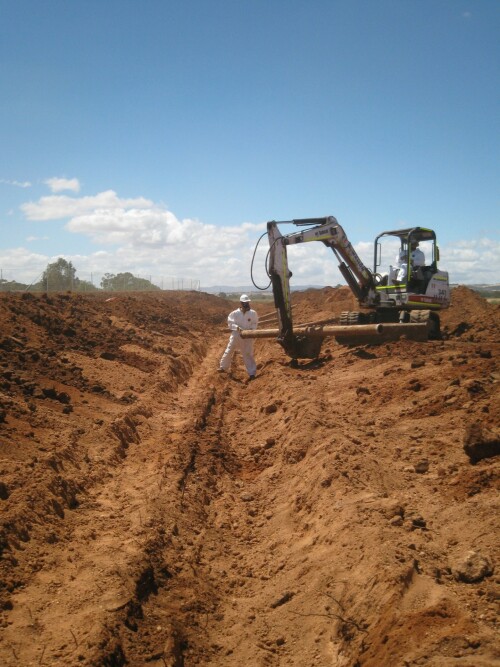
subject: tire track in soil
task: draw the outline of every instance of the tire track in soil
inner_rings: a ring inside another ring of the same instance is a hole
[[[134,593],[106,625],[99,644],[101,651],[92,662],[113,667],[127,664],[180,667],[190,665],[232,666],[243,663],[252,655],[255,665],[279,665],[288,659],[293,664],[294,643],[300,640],[301,614],[287,619],[294,639],[288,648],[272,617],[295,596],[295,592],[280,588],[280,580],[290,581],[288,572],[281,578],[290,554],[290,535],[298,541],[291,551],[300,551],[309,541],[293,524],[280,526],[283,532],[270,526],[273,515],[281,513],[288,500],[277,484],[279,475],[273,466],[275,455],[265,461],[250,455],[242,443],[253,440],[248,435],[239,442],[235,435],[235,425],[242,421],[242,406],[247,405],[249,423],[258,417],[267,393],[264,380],[263,389],[257,390],[259,380],[248,386],[242,378],[240,369],[231,378],[214,373],[221,345],[211,347],[202,364],[178,397],[176,411],[162,415],[170,425],[171,458],[165,465],[161,485],[147,526],[149,537],[144,546],[142,562],[135,569]],[[303,574],[307,569],[301,554],[293,569]],[[327,624],[337,621],[335,615],[327,616]],[[337,656],[336,646],[331,647],[331,656]]]
[[[241,549],[254,540],[253,536],[239,534],[236,517],[246,514],[243,499],[236,508],[235,495],[242,487],[241,477],[251,478],[259,471],[254,464],[242,463],[228,442],[225,420],[227,403],[238,403],[249,388],[237,373],[230,377],[217,375],[215,371],[222,346],[218,343],[210,349],[202,364],[178,398],[176,417],[172,421],[171,442],[174,455],[169,463],[164,492],[157,500],[150,526],[150,536],[145,549],[145,568],[141,575],[142,589],[138,581],[134,601],[124,608],[116,622],[107,628],[106,649],[101,660],[108,665],[137,664],[181,666],[217,662],[221,647],[215,640],[220,634],[217,624],[223,619],[227,599],[242,582],[237,576],[227,575],[241,567]]]
[[[302,551],[309,541],[304,532],[288,520],[277,529],[272,517],[288,515],[286,489],[279,488],[274,452],[262,459],[251,452],[268,446],[256,446],[248,427],[244,438],[237,437],[241,422],[257,419],[268,393],[265,377],[247,385],[239,368],[231,378],[214,373],[221,348],[219,344],[210,350],[201,366],[179,397],[177,420],[171,434],[174,455],[169,464],[165,492],[156,500],[142,572],[136,582],[136,596],[107,627],[99,665],[212,665],[229,667],[246,662],[251,655],[254,665],[294,664],[294,652],[301,636],[302,620],[299,613],[293,617],[284,607],[296,593],[283,588],[283,582],[290,582],[288,556],[293,563],[289,568],[302,575],[308,568]],[[292,640],[288,646],[278,627],[283,627],[283,613],[286,614]],[[325,622],[330,626],[338,620],[331,614]],[[331,656],[337,655],[337,648],[332,645]],[[246,419],[241,406],[248,406]],[[311,655],[318,655],[313,644]]]

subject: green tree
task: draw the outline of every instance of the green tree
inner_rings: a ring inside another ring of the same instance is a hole
[[[13,280],[8,282],[6,279],[0,279],[0,291],[15,291],[26,290],[27,285]]]
[[[51,292],[56,291],[94,291],[98,289],[89,281],[79,279],[76,275],[76,269],[71,263],[60,257],[57,261],[49,264],[43,273],[40,281],[29,287],[35,291],[47,291]]]
[[[108,291],[112,291],[114,288],[114,279],[116,278],[115,274],[107,273],[105,273],[102,278],[101,281],[100,285],[102,289]]]
[[[101,280],[101,289],[108,291],[142,291],[161,290],[158,286],[152,284],[150,280],[136,277],[128,271],[123,273],[115,274],[106,273]]]
[[[96,291],[100,288],[98,288],[91,282],[86,280],[82,280],[77,278],[75,279],[76,283],[75,289],[80,292],[83,292]]]
[[[41,280],[37,287],[47,291],[64,291],[77,289],[79,281],[76,277],[76,270],[72,263],[60,257],[56,262],[49,264],[43,273]]]

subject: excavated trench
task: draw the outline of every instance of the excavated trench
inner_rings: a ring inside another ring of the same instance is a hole
[[[217,658],[218,646],[210,643],[210,619],[221,618],[220,610],[225,601],[219,573],[215,575],[211,563],[225,561],[239,542],[231,527],[231,511],[225,516],[212,510],[213,500],[234,493],[240,476],[256,474],[257,466],[242,463],[234,449],[229,446],[224,420],[225,404],[229,391],[227,386],[211,387],[201,390],[201,396],[196,400],[189,389],[190,413],[176,440],[177,448],[172,456],[172,467],[164,472],[148,525],[148,538],[144,546],[142,562],[137,564],[132,598],[114,614],[113,620],[104,627],[93,662],[113,667],[127,664],[170,665],[177,667],[187,664],[208,664]]]

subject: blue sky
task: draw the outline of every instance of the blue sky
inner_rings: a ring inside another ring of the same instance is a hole
[[[47,263],[62,256],[74,263],[79,276],[98,283],[101,273],[129,271],[167,281],[174,277],[199,280],[202,286],[249,284],[252,251],[268,220],[335,215],[366,262],[371,262],[371,241],[382,230],[417,225],[435,228],[441,245],[441,268],[449,271],[452,283],[500,282],[499,195],[499,66],[500,2],[494,0],[44,0],[0,0],[0,268],[5,279],[35,280]],[[299,283],[337,284],[342,281],[332,254],[318,246],[297,257]],[[258,251],[256,277],[264,284],[263,253]]]

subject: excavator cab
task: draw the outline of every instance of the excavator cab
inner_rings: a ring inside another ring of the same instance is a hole
[[[383,232],[376,237],[374,247],[374,274],[377,278],[376,291],[379,296],[379,307],[393,308],[397,307],[405,310],[422,309],[440,309],[450,304],[450,293],[447,273],[438,269],[439,253],[435,232],[430,229],[419,227],[410,228]]]

